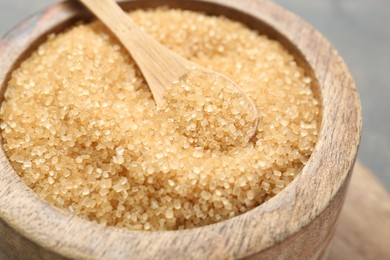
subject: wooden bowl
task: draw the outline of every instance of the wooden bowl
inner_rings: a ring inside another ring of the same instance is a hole
[[[362,126],[360,100],[352,78],[344,62],[334,49],[316,30],[293,14],[270,2],[262,0],[198,0],[138,1],[134,0],[121,3],[126,10],[142,7],[165,5],[225,16],[240,21],[282,43],[295,57],[298,62],[315,81],[316,94],[322,102],[322,117],[320,134],[314,152],[298,177],[278,195],[249,212],[217,224],[181,231],[151,232],[137,232],[102,226],[86,221],[57,209],[41,199],[20,180],[1,148],[0,155],[0,250],[10,257],[36,259],[51,258],[138,259],[187,259],[251,258],[274,259],[317,259],[323,257],[334,232],[336,221],[343,203],[359,144]],[[81,19],[89,19],[90,15],[73,0],[57,4],[27,19],[0,40],[0,69],[1,89],[3,93],[12,70],[42,42],[48,33],[60,31]]]

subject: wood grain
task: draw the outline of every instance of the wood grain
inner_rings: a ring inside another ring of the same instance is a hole
[[[360,140],[362,122],[360,102],[352,77],[342,59],[330,44],[316,30],[296,16],[269,1],[261,0],[164,0],[124,1],[122,5],[127,11],[139,7],[151,7],[166,5],[205,12],[210,14],[223,15],[242,22],[250,27],[279,41],[293,54],[298,62],[314,80],[315,91],[322,104],[322,114],[321,131],[314,152],[299,176],[278,195],[251,211],[226,221],[204,227],[180,231],[160,232],[133,232],[94,224],[58,210],[42,200],[17,177],[4,152],[0,148],[0,233],[8,239],[0,240],[0,247],[17,259],[28,255],[30,259],[56,258],[60,257],[98,259],[170,259],[174,258],[197,259],[222,259],[245,258],[278,259],[317,259],[323,257],[335,229],[335,224],[344,200]],[[81,18],[90,20],[90,16],[73,0],[56,5],[30,18],[0,40],[0,87],[3,94],[10,72],[51,32],[58,32]]]
[[[390,259],[390,248],[389,244],[390,238],[390,195],[376,179],[372,173],[359,163],[356,163],[346,200],[339,219],[335,235],[330,248],[329,259],[336,260],[355,259],[353,260]]]

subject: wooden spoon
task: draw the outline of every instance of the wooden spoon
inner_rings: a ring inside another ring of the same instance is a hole
[[[141,30],[132,20],[119,6],[114,0],[78,0],[83,4],[98,18],[107,26],[129,52],[139,67],[150,88],[157,106],[161,106],[165,101],[164,97],[167,90],[167,87],[185,77],[189,70],[196,68],[197,71],[201,71],[205,73],[212,73],[228,80],[229,83],[240,89],[232,80],[223,75],[200,66],[180,56],[159,43],[146,33]],[[240,91],[247,103],[248,113],[251,117],[255,119],[253,126],[253,131],[248,131],[248,140],[255,134],[258,121],[258,112],[252,100],[241,89]]]

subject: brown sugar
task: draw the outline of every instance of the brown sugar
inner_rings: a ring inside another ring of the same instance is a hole
[[[77,25],[58,35],[53,35],[14,71],[8,85],[0,112],[3,146],[14,168],[27,185],[48,202],[71,213],[101,224],[136,230],[170,230],[196,227],[221,221],[246,212],[276,195],[298,175],[313,151],[319,129],[319,104],[313,95],[311,80],[296,63],[293,57],[278,43],[249,29],[242,24],[223,17],[214,17],[194,12],[170,9],[140,10],[131,13],[132,18],[147,32],[163,44],[191,61],[226,75],[238,83],[254,102],[259,113],[255,142],[247,142],[243,137],[248,129],[246,123],[254,119],[246,117],[228,96],[215,99],[217,93],[226,93],[226,89],[203,90],[191,88],[192,79],[183,87],[171,92],[165,107],[157,108],[150,91],[132,58],[100,22]],[[176,102],[189,87],[189,99]]]
[[[172,120],[178,132],[187,137],[190,144],[201,149],[213,149],[224,150],[246,144],[255,133],[257,125],[256,118],[257,115],[250,110],[252,105],[239,88],[231,81],[222,75],[209,72],[197,69],[189,69],[187,73],[183,79],[179,80],[168,87],[167,104],[162,109],[165,116]]]

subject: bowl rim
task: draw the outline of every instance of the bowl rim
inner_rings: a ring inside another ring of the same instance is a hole
[[[190,252],[196,252],[198,258],[209,257],[215,254],[238,258],[250,256],[267,249],[291,237],[320,216],[342,192],[348,183],[359,145],[362,125],[360,101],[354,82],[345,64],[337,52],[323,36],[300,18],[271,2],[264,0],[177,0],[164,1],[162,5],[178,4],[187,9],[192,5],[209,5],[211,12],[217,13],[228,10],[227,16],[237,12],[256,19],[284,37],[305,61],[312,71],[319,88],[322,105],[321,128],[315,149],[307,163],[295,180],[276,196],[252,210],[228,220],[214,224],[187,230],[146,232],[142,231],[131,231],[110,227],[106,227],[84,220],[55,208],[44,201],[22,182],[13,169],[1,145],[0,158],[0,219],[26,238],[51,251],[67,257],[78,258],[128,258],[142,255],[151,258],[155,257],[186,256]],[[86,12],[71,1],[56,4],[32,16],[13,29],[0,40],[0,62],[1,94],[3,94],[8,77],[17,64],[38,44],[37,40],[41,38],[49,32],[63,30],[65,25],[87,16]],[[138,3],[141,7],[162,2],[157,0],[145,1],[129,0],[123,1],[123,5]],[[241,21],[251,26],[249,21]]]

